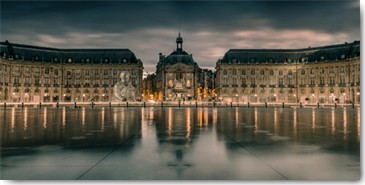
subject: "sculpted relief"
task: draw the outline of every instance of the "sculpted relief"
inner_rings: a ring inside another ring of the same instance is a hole
[[[122,71],[120,74],[120,78],[121,80],[115,84],[113,88],[114,96],[117,101],[135,101],[135,89],[132,84],[131,82],[130,73],[127,71]]]

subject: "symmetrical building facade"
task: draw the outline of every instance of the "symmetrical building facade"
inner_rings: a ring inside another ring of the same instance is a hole
[[[360,103],[360,40],[355,42],[321,47],[298,49],[232,49],[225,53],[224,57],[216,62],[216,85],[217,99],[230,102],[261,102],[326,103]]]
[[[212,96],[207,93],[213,89],[214,81],[212,84],[212,71],[200,68],[193,58],[191,54],[189,54],[183,50],[183,39],[179,34],[176,40],[176,50],[171,53],[170,55],[166,56],[161,53],[159,55],[159,61],[156,67],[156,73],[147,76],[144,83],[145,85],[144,95],[145,99],[174,101],[181,100],[203,100]]]
[[[73,101],[77,102],[86,101],[114,101],[113,90],[113,85],[118,82],[121,71],[128,71],[131,75],[131,82],[136,89],[136,97],[142,99],[142,83],[143,65],[141,60],[136,58],[135,54],[128,49],[62,49],[25,45],[6,42],[0,42],[1,50],[0,73],[0,101],[17,102],[44,102]]]
[[[116,101],[113,95],[113,85],[119,81],[119,74],[123,71],[129,72],[132,85],[135,87],[135,96],[137,100],[147,100],[180,101],[189,100],[208,101],[212,100],[230,102],[319,103],[360,103],[360,41],[328,46],[299,49],[231,49],[225,53],[224,57],[216,62],[216,71],[201,69],[190,54],[183,50],[183,39],[179,34],[176,40],[176,50],[167,56],[160,53],[156,69],[156,73],[147,75],[146,79],[142,79],[143,71],[142,61],[136,57],[134,53],[128,49],[62,49],[34,46],[4,42],[0,42],[1,50],[0,73],[0,102],[54,102],[63,101],[67,102]]]

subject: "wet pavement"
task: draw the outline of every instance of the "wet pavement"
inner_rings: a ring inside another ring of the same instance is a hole
[[[58,180],[69,179],[98,180],[216,180],[360,180],[360,109],[302,108],[295,109],[289,108],[178,108],[166,107],[134,108],[116,107],[112,108],[98,107],[93,109],[89,108],[24,108],[8,108],[0,113],[1,127],[1,179],[18,179],[34,180],[43,179]]]

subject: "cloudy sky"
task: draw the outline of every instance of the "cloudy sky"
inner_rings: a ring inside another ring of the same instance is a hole
[[[217,60],[223,57],[224,53],[232,48],[302,48],[349,42],[360,39],[360,5],[359,0],[295,1],[204,1],[117,1],[56,1],[1,1],[1,40],[17,43],[60,48],[129,48],[142,60],[146,71],[153,72],[158,61],[158,53],[169,54],[176,48],[175,40],[179,31],[179,18],[180,20],[180,31],[184,41],[183,47],[186,52],[191,53],[200,67],[213,69]]]

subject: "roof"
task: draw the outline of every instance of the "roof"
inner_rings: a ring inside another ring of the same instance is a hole
[[[184,51],[174,51],[169,55],[158,62],[157,67],[158,68],[164,66],[172,65],[180,62],[187,65],[198,66],[198,64],[194,61],[193,57],[186,52]]]
[[[360,55],[360,41],[354,41],[356,42],[343,44],[331,45],[327,46],[310,48],[298,49],[231,49],[226,52],[222,60],[219,61],[222,63],[240,63],[244,64],[251,63],[280,63],[297,61],[301,61],[312,62],[324,60],[334,60],[339,59],[352,58]]]
[[[138,63],[140,62],[132,51],[128,49],[64,49],[45,47],[28,45],[12,43],[6,41],[4,42],[0,42],[1,55],[3,56],[5,54],[9,57],[11,57],[15,60],[33,61],[56,62],[64,61],[67,62],[71,61],[73,63]]]

